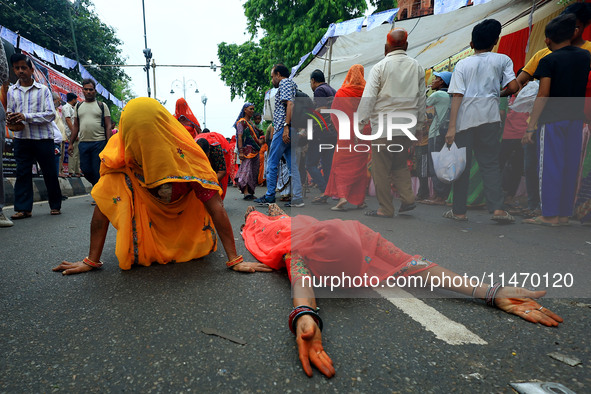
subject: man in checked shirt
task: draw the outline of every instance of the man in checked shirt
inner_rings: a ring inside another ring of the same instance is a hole
[[[8,92],[7,115],[7,124],[23,124],[22,130],[14,132],[14,154],[17,166],[16,170],[15,197],[14,209],[16,213],[10,217],[14,220],[32,217],[33,196],[32,175],[32,165],[37,161],[41,168],[47,190],[51,215],[60,215],[62,198],[55,161],[53,137],[57,127],[54,122],[55,112],[51,93],[48,88],[33,79],[33,66],[31,60],[23,54],[14,54],[11,58],[13,70],[18,78],[17,83],[9,88]]]

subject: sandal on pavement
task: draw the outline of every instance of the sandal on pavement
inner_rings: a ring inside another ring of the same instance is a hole
[[[333,211],[340,211],[344,212],[348,210],[344,205],[346,204],[338,205],[339,204],[335,205],[336,206],[329,208]]]
[[[367,203],[365,202],[363,202],[363,203],[357,206],[356,208],[359,209],[364,209],[368,207]]]
[[[313,199],[311,203],[314,204],[326,204],[328,199],[328,196],[322,195],[324,196],[319,196]]]
[[[12,215],[11,218],[13,220],[18,220],[26,218],[30,218],[32,215],[32,213],[27,211],[19,211]]]
[[[515,218],[510,214],[506,211],[504,211],[505,213],[505,215],[493,215],[491,218],[491,220],[495,221],[498,223],[513,223],[515,222]]]
[[[453,213],[453,210],[447,210],[443,215],[444,218],[446,218],[458,221],[468,221],[468,217],[466,216],[458,216]]]
[[[561,225],[557,223],[544,222],[541,216],[536,216],[538,217],[523,220],[522,223],[529,224],[545,226],[552,227],[558,227]]]
[[[385,215],[379,214],[377,210],[371,210],[369,211],[365,211],[364,214],[366,216],[372,217],[389,218],[393,218],[393,215]]]
[[[53,215],[60,215],[61,213],[59,209],[51,209],[50,214]]]

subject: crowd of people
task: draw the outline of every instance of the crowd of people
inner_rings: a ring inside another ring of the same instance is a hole
[[[226,266],[232,270],[253,273],[286,268],[292,285],[293,308],[287,322],[296,337],[300,359],[305,373],[311,376],[313,364],[328,378],[335,374],[333,363],[322,347],[322,320],[318,313],[314,291],[303,279],[314,276],[371,274],[382,280],[392,276],[419,276],[428,281],[445,276],[459,276],[418,255],[409,255],[359,221],[319,220],[303,215],[292,218],[276,204],[276,194],[289,183],[289,199],[285,207],[303,208],[305,187],[314,183],[320,192],[310,202],[321,205],[336,200],[332,210],[365,209],[368,189],[372,182],[380,208],[363,212],[366,216],[385,218],[416,209],[416,200],[433,205],[452,204],[442,217],[465,222],[473,157],[477,161],[492,221],[514,223],[516,213],[531,216],[524,223],[552,226],[566,225],[573,215],[589,129],[586,123],[584,98],[590,94],[591,44],[580,37],[591,20],[589,4],[577,2],[545,27],[547,50],[539,52],[516,77],[510,57],[492,52],[500,37],[501,23],[488,18],[474,27],[470,41],[475,54],[457,63],[453,71],[435,72],[427,97],[424,67],[407,55],[408,31],[395,27],[386,37],[385,56],[366,76],[363,65],[353,65],[338,91],[327,84],[322,70],[314,70],[310,77],[313,100],[300,91],[284,64],[273,65],[270,75],[274,90],[267,92],[264,117],[249,103],[244,104],[233,125],[237,133],[230,139],[202,127],[184,99],[177,100],[174,116],[153,98],[131,99],[121,117],[119,130],[115,134],[107,105],[97,101],[94,81],[83,80],[84,102],[69,94],[61,112],[63,135],[56,122],[56,111],[62,100],[32,78],[34,66],[25,55],[15,54],[10,61],[19,81],[7,90],[7,124],[13,132],[17,174],[13,220],[32,217],[32,165],[38,162],[47,187],[51,214],[60,215],[62,199],[58,181],[65,138],[71,158],[78,147],[81,173],[93,184],[94,207],[88,256],[76,262],[63,262],[53,269],[70,276],[102,267],[101,257],[110,223],[117,231],[115,252],[121,269],[195,260],[217,250],[218,235],[227,256]],[[477,299],[534,323],[556,327],[563,319],[535,301],[546,293],[496,284],[471,286],[450,281],[447,289]],[[268,207],[268,215],[248,206],[242,231],[245,246],[259,262],[249,262],[237,254],[233,230],[223,203],[228,185],[235,185],[246,199]],[[436,178],[431,154],[455,144],[466,149],[466,170],[449,185]],[[528,111],[512,110],[522,90],[533,79],[540,81],[534,104]],[[514,205],[521,172],[525,173],[528,196],[527,213]],[[302,113],[331,114],[320,122],[302,122]],[[413,151],[419,187],[415,194],[409,160]],[[396,211],[393,202],[394,187],[402,203]],[[272,122],[263,133],[262,117]],[[263,185],[264,194],[257,199],[254,192]],[[510,97],[508,108],[502,106],[501,97]],[[370,140],[367,150],[355,148]],[[0,78],[4,82],[3,66],[0,58]],[[341,121],[343,115],[359,123]],[[11,222],[2,215],[0,224]],[[403,115],[413,120],[404,124]],[[508,162],[514,171],[505,171]]]
[[[363,66],[353,65],[338,92],[328,85],[322,70],[314,70],[310,76],[310,85],[315,97],[307,112],[332,114],[322,119],[325,127],[314,122],[312,136],[298,115],[298,107],[307,105],[286,67],[278,63],[272,70],[274,89],[267,93],[265,109],[272,113],[271,136],[267,140],[268,148],[265,168],[267,193],[254,201],[262,205],[274,203],[283,160],[291,181],[291,200],[286,207],[304,207],[303,192],[313,184],[321,194],[312,199],[311,204],[326,204],[331,198],[337,201],[331,210],[344,211],[351,207],[364,208],[368,189],[374,190],[380,207],[376,210],[364,211],[367,216],[390,218],[396,213],[391,197],[396,192],[402,201],[397,213],[415,210],[417,202],[430,205],[451,205],[442,217],[466,222],[468,207],[479,205],[468,189],[480,182],[484,200],[493,220],[500,223],[515,223],[515,216],[524,216],[523,223],[550,226],[568,225],[576,207],[585,199],[576,197],[582,183],[586,147],[590,132],[586,121],[584,96],[589,96],[587,58],[591,45],[581,37],[591,21],[590,4],[577,2],[546,26],[546,48],[537,52],[516,76],[512,58],[492,51],[499,41],[502,25],[496,20],[485,20],[473,29],[471,44],[474,54],[458,62],[453,71],[433,72],[427,97],[425,93],[425,69],[406,54],[408,33],[403,29],[393,29],[387,36],[384,59],[373,67],[366,82]],[[455,143],[460,148],[466,148],[465,169],[452,183],[443,181],[436,176],[432,155]],[[406,132],[403,128],[384,131],[385,113],[402,113],[413,115],[417,123]],[[338,112],[360,121],[341,126]],[[371,137],[371,149],[358,149],[363,136]],[[573,64],[572,73],[564,73],[556,63]],[[253,136],[263,138],[261,129],[251,126]],[[523,177],[526,194],[516,195]],[[401,149],[395,153],[383,148],[394,144]],[[255,169],[242,169],[241,174],[250,173],[255,180]],[[253,199],[254,187],[245,192],[247,199]],[[535,78],[527,92],[522,90]],[[238,141],[244,140],[244,134],[237,134]],[[529,99],[530,105],[517,104]],[[413,174],[418,180],[413,188]]]

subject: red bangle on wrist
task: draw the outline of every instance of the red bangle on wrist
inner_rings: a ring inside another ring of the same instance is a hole
[[[240,255],[235,258],[225,263],[228,268],[230,268],[243,262],[244,260],[242,255]]]
[[[83,259],[83,263],[93,268],[101,268],[103,264],[104,263],[99,261],[98,263],[91,260],[90,260],[88,257],[88,256]]]

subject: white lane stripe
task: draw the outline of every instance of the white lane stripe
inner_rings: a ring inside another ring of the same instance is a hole
[[[487,342],[469,330],[463,325],[451,320],[409,293],[398,288],[377,288],[376,291],[390,302],[424,327],[425,329],[434,333],[438,339],[442,340],[451,345],[473,344],[482,345],[487,345]]]

